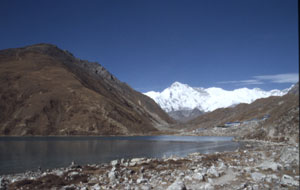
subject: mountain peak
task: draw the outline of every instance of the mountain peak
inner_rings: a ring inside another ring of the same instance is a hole
[[[197,108],[201,111],[206,112],[212,111],[219,108],[224,108],[241,103],[245,103],[249,104],[256,100],[256,99],[269,97],[270,96],[280,96],[284,95],[288,92],[284,90],[283,91],[277,90],[265,91],[261,89],[257,88],[251,89],[245,88],[241,88],[230,91],[221,88],[215,87],[207,88],[195,87],[190,87],[189,85],[181,83],[177,81],[172,84],[172,85],[161,92],[149,92],[144,94],[155,100],[164,110],[168,112],[172,111],[185,110],[192,110]]]
[[[177,81],[176,81],[173,83],[172,84],[170,87],[172,88],[177,87],[186,86],[186,84],[181,83]]]

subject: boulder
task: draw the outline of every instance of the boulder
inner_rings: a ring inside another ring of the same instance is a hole
[[[112,166],[114,166],[118,165],[118,160],[112,160],[111,163]]]
[[[299,186],[299,181],[294,180],[291,176],[287,175],[283,175],[281,179],[281,185],[286,186]]]
[[[99,184],[96,184],[90,188],[93,190],[101,190],[101,188]]]
[[[183,181],[179,179],[178,179],[168,187],[167,190],[186,190],[186,187]]]
[[[115,171],[111,171],[108,173],[108,177],[110,181],[110,182],[114,182],[116,180],[117,176]]]
[[[68,172],[68,176],[72,177],[80,174],[79,173],[79,172],[74,171],[69,173]]]
[[[281,169],[282,169],[282,165],[281,164],[269,161],[265,161],[259,165],[260,166],[257,166],[263,170],[268,170],[277,171]]]
[[[204,189],[207,190],[214,190],[214,188],[210,183],[206,183],[204,186]]]
[[[265,179],[267,181],[265,182],[271,183],[275,181],[278,181],[279,177],[278,179],[277,175],[273,174],[269,175],[267,175]]]
[[[284,147],[281,152],[280,156],[280,160],[286,164],[298,164],[299,162],[299,150],[295,147]]]
[[[129,164],[129,166],[135,166],[137,164],[141,164],[147,160],[144,158],[134,158],[132,159],[131,160]]]
[[[136,184],[146,183],[147,181],[147,179],[145,179],[141,177],[142,178],[138,178],[136,182],[138,183]]]
[[[191,177],[196,180],[203,181],[204,179],[204,175],[201,173],[196,173]]]
[[[209,177],[219,177],[220,175],[218,171],[216,170],[215,166],[211,166],[207,171],[208,178]]]
[[[258,182],[264,180],[264,179],[266,176],[264,174],[256,172],[252,173],[251,174],[251,178],[256,182]]]

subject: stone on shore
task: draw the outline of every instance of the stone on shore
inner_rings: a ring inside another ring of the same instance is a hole
[[[168,190],[186,190],[186,187],[184,183],[181,179],[176,179],[176,181],[170,185],[167,189]]]
[[[258,166],[258,167],[262,169],[263,170],[268,170],[277,171],[281,169],[282,169],[282,165],[274,162],[269,161],[265,161]]]
[[[287,175],[283,175],[281,179],[281,184],[284,186],[299,186],[299,181],[294,180],[291,176]]]

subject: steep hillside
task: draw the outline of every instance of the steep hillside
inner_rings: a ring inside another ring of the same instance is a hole
[[[242,139],[254,139],[278,141],[284,141],[299,142],[299,95],[293,93],[289,93],[281,97],[272,97],[260,99],[250,104],[240,104],[233,108],[218,109],[212,112],[202,115],[191,121],[186,125],[193,129],[216,129],[217,126],[224,126],[225,123],[232,122],[243,122],[251,120],[256,124],[243,124],[240,128],[230,127],[227,132],[234,132],[235,135]],[[245,130],[248,126],[250,130],[246,133],[239,133],[238,130]],[[260,120],[267,115],[270,117],[263,121]],[[293,92],[300,91],[292,88]]]
[[[53,45],[47,44],[36,44],[38,45],[28,46],[23,48],[9,49],[0,51],[0,135],[111,135],[140,134],[157,131],[160,127],[173,122],[165,112],[150,98],[132,89],[126,84],[121,82],[98,63],[93,63],[77,59],[71,53],[62,50]]]

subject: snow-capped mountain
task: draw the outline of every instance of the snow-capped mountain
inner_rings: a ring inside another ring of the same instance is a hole
[[[242,103],[251,103],[257,99],[261,98],[265,98],[271,96],[282,96],[286,94],[289,89],[282,90],[277,90],[265,91],[258,88],[251,89],[245,88],[236,89],[231,91],[228,91],[221,88],[214,87],[208,88],[190,87],[189,85],[178,82],[174,82],[172,85],[161,92],[157,92],[151,91],[144,94],[150,97],[155,100],[155,102],[159,104],[161,108],[168,112],[180,110],[191,110],[197,108],[201,111],[205,112],[209,112],[219,108],[223,108],[233,106]]]

